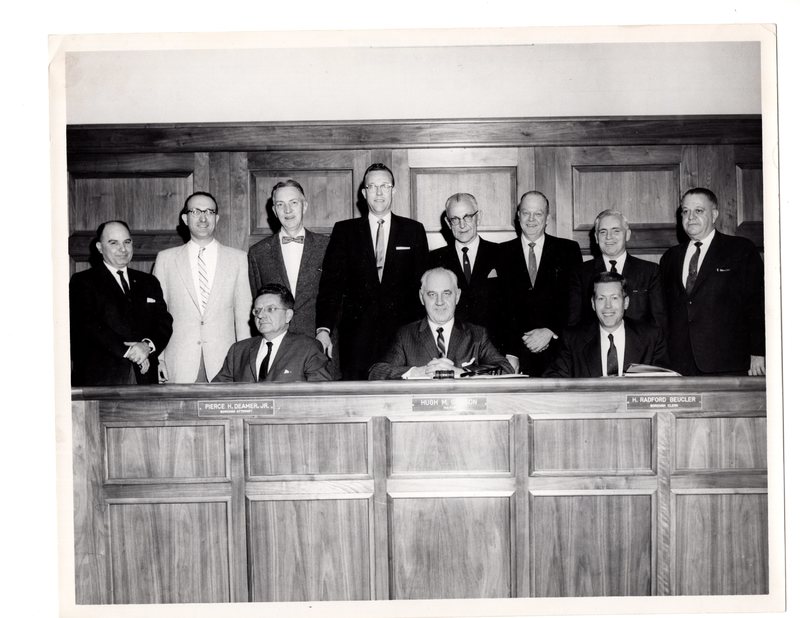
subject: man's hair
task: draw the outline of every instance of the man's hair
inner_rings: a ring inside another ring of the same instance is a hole
[[[430,275],[439,273],[441,274],[445,274],[450,277],[455,284],[455,286],[458,290],[459,287],[457,275],[452,270],[442,267],[436,267],[428,270],[424,272],[420,280],[420,289],[424,289],[427,279]]]
[[[263,295],[269,294],[278,296],[284,309],[293,309],[295,302],[294,298],[290,290],[282,284],[278,283],[270,283],[263,286],[258,290],[254,300]]]
[[[622,288],[623,297],[628,297],[627,284],[623,275],[619,273],[615,273],[604,271],[594,275],[592,279],[592,298],[595,294],[597,285],[601,283],[620,283]]]
[[[188,206],[191,199],[197,196],[202,196],[210,198],[213,202],[218,214],[219,210],[218,204],[216,200],[213,195],[207,192],[203,191],[196,191],[187,197],[185,201],[182,209],[181,214],[185,214],[188,212],[189,206]]]
[[[688,196],[694,195],[698,195],[706,197],[716,210],[718,207],[718,202],[717,197],[714,192],[706,188],[698,187],[687,190],[681,198],[681,205]]]
[[[271,196],[274,200],[274,195],[277,190],[283,188],[289,187],[296,188],[301,194],[305,199],[305,194],[302,186],[296,181],[292,179],[286,179],[288,180],[278,182],[272,189]]]
[[[468,203],[477,210],[478,206],[476,198],[472,194],[468,193],[457,193],[452,195],[446,200],[445,207],[446,212],[449,208],[457,203],[463,202]]]
[[[102,233],[107,225],[116,223],[122,225],[128,232],[130,235],[130,229],[128,225],[125,221],[119,220],[112,220],[101,223],[96,230],[95,242],[101,242]]]
[[[602,218],[610,216],[614,216],[619,217],[622,222],[624,230],[630,229],[629,223],[625,215],[621,212],[616,210],[610,209],[606,209],[598,214],[594,222],[594,227],[593,227],[595,234],[597,234],[598,228],[599,223]]]
[[[394,176],[391,170],[387,166],[382,163],[372,163],[366,170],[364,174],[363,181],[364,186],[366,187],[366,179],[369,173],[377,171],[382,171],[386,172],[390,175],[392,184],[393,186],[395,183]]]
[[[525,192],[520,198],[519,202],[517,206],[517,213],[526,198],[532,196],[538,196],[544,199],[546,213],[549,214],[549,201],[546,196],[542,193],[535,190],[530,190],[532,191]]]

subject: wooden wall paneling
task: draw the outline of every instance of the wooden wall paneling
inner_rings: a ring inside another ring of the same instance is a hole
[[[373,162],[382,162],[390,168],[395,178],[395,184],[396,190],[393,199],[392,211],[401,216],[413,218],[412,207],[412,195],[411,178],[409,164],[409,150],[402,148],[397,148],[390,151],[378,150],[372,152],[366,167]],[[363,171],[358,180],[360,190],[363,177]]]
[[[742,469],[767,470],[767,440],[766,417],[761,417],[720,417],[702,418],[680,417],[676,419],[674,466],[676,470],[716,469]]]
[[[112,602],[112,591],[110,571],[110,551],[108,543],[109,533],[106,517],[107,506],[102,498],[104,437],[99,420],[99,407],[96,401],[72,402],[72,413],[74,533],[75,604],[107,604]]]
[[[531,596],[531,563],[529,550],[531,546],[529,523],[530,519],[529,506],[530,502],[529,487],[530,452],[528,447],[529,443],[529,434],[531,430],[532,418],[526,414],[516,414],[513,418],[513,426],[514,438],[512,442],[513,454],[513,466],[515,486],[512,508],[512,542],[513,568],[512,593],[514,597],[525,598]]]
[[[193,192],[200,191],[210,192],[210,176],[211,172],[210,168],[211,162],[210,153],[206,152],[195,152],[194,157]]]
[[[231,230],[231,246],[247,251],[251,244],[250,178],[247,153],[239,152],[232,152],[229,159],[230,171],[230,204]]]
[[[698,176],[699,186],[712,190],[718,198],[719,216],[716,223],[716,228],[727,234],[735,234],[738,226],[737,217],[737,197],[736,170],[733,147],[727,145],[710,147],[706,145],[697,146],[698,154]]]
[[[388,446],[388,419],[384,417],[373,417],[370,422],[372,433],[370,444],[370,455],[371,469],[374,485],[374,491],[371,503],[372,513],[370,529],[371,539],[371,591],[373,600],[385,600],[390,598],[389,542],[389,530],[387,484]]]
[[[741,145],[734,147],[734,157],[736,168],[736,184],[737,224],[736,233],[751,239],[762,250],[764,246],[763,223],[764,211],[763,171],[762,152],[760,146]]]
[[[209,156],[209,168],[208,191],[216,198],[220,215],[218,219],[215,231],[215,238],[223,244],[229,246],[233,246],[235,215],[232,209],[232,197],[230,179],[230,152],[212,152]]]
[[[521,196],[526,192],[536,188],[539,181],[537,170],[538,159],[539,153],[537,148],[529,147],[520,147],[517,152],[517,182],[516,195],[512,205],[512,210],[515,214],[516,208]],[[541,182],[546,182],[545,175],[541,178]],[[548,194],[542,189],[542,193]],[[546,165],[546,157],[544,162]]]

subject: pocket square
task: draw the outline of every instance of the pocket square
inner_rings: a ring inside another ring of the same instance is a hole
[[[149,303],[156,303],[157,301],[155,299],[148,297],[147,296],[146,302]]]
[[[284,375],[293,373],[292,372],[292,371],[288,369],[284,369],[283,373],[282,374]]]
[[[496,269],[492,269],[488,275],[487,278],[491,279],[492,278],[497,278],[498,276]]]
[[[717,272],[723,273],[730,272],[731,269],[729,268],[717,268],[716,271]]]
[[[398,250],[409,250],[412,248],[408,246],[396,246],[395,249]]]

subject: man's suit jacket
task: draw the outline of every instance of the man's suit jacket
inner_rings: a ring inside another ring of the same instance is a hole
[[[600,333],[599,323],[595,319],[594,323],[584,324],[568,328],[564,331],[559,352],[551,365],[544,373],[544,377],[574,377],[578,378],[603,376],[602,367]],[[666,345],[660,328],[652,324],[625,319],[625,346],[624,355],[620,360],[624,371],[632,364],[644,364],[665,367],[668,363]]]
[[[210,379],[219,371],[228,350],[234,342],[250,337],[249,320],[252,300],[248,280],[246,254],[240,250],[219,244],[216,268],[206,310],[201,314],[190,263],[189,243],[182,246],[171,248],[158,253],[153,272],[161,283],[168,308],[175,321],[173,335],[163,355],[168,381],[172,383],[190,383],[196,380],[200,363],[201,352],[207,375]]]
[[[316,333],[316,302],[324,257],[329,237],[306,230],[295,295],[294,315],[289,325],[289,332],[303,334],[314,337]],[[248,253],[248,263],[251,292],[254,298],[261,287],[269,283],[279,283],[291,290],[290,284],[283,258],[280,234],[275,234],[260,241],[251,247]]]
[[[341,370],[344,380],[366,379],[369,368],[385,350],[398,327],[424,314],[419,295],[420,278],[426,267],[428,250],[425,230],[419,222],[392,214],[391,227],[388,235],[383,277],[379,280],[368,217],[337,222],[334,226],[324,260],[317,302],[317,327],[334,328],[338,323]]]
[[[522,341],[523,334],[533,329],[548,328],[559,336],[567,323],[570,281],[574,271],[580,267],[582,260],[579,245],[574,241],[544,234],[545,241],[540,262],[537,266],[536,286],[531,286],[526,259],[519,237],[500,244],[500,281],[503,291],[503,303],[505,308],[504,333],[501,348],[504,353],[517,355],[520,360],[520,372],[539,377],[557,352],[558,341],[553,339],[545,351],[534,354],[529,351]]]
[[[672,247],[661,258],[660,269],[668,320],[668,350],[673,369],[684,375],[703,373],[746,373],[750,366],[750,355],[764,356],[765,352],[764,275],[763,263],[755,246],[745,238],[730,236],[717,231],[707,251],[691,293],[687,295],[682,279],[682,270],[688,242]]]
[[[492,341],[496,346],[500,346],[500,326],[504,318],[502,309],[498,271],[499,265],[499,245],[480,238],[475,262],[471,266],[471,281],[467,284],[462,265],[463,258],[452,243],[429,252],[429,268],[440,267],[447,268],[456,274],[461,295],[455,314],[457,320],[480,325],[486,328]]]
[[[318,341],[305,335],[287,333],[275,355],[267,376],[267,382],[331,381],[330,362]],[[257,336],[232,344],[226,356],[222,368],[212,380],[214,382],[258,382],[259,368],[255,365],[262,336]]]
[[[664,307],[663,292],[657,264],[627,254],[622,273],[625,279],[629,301],[629,305],[625,312],[625,316],[633,320],[649,322],[660,327],[666,333],[666,313]],[[570,289],[569,314],[568,324],[572,326],[581,323],[590,323],[596,321],[596,315],[591,305],[592,289],[592,279],[598,273],[605,271],[605,263],[602,257],[596,257],[591,260],[583,263],[579,269],[573,273]]]
[[[158,355],[167,344],[172,332],[172,318],[168,312],[158,280],[150,274],[128,268],[130,298],[126,297],[116,278],[101,264],[88,270],[76,273],[72,276],[69,287],[72,370],[72,385],[78,386],[158,383]],[[149,357],[150,370],[142,376],[138,366],[123,357],[128,348],[125,341],[140,341],[146,338],[152,341],[156,349]]]
[[[370,368],[369,380],[388,379],[398,379],[412,367],[425,365],[433,359],[438,357],[438,350],[427,317],[400,328],[391,345],[381,359]],[[447,350],[447,357],[459,368],[473,359],[480,365],[494,365],[502,368],[503,373],[514,373],[513,369],[504,356],[499,353],[489,339],[486,329],[481,326],[455,320]]]

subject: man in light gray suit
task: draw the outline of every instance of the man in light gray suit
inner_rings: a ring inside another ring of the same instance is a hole
[[[289,332],[314,337],[316,333],[316,302],[323,261],[329,237],[304,229],[304,215],[308,206],[303,187],[297,182],[290,179],[276,184],[272,191],[273,209],[281,225],[279,232],[253,245],[248,252],[248,261],[250,284],[253,295],[266,284],[279,283],[290,289],[294,299],[294,316],[289,325]]]
[[[185,202],[181,217],[189,229],[190,239],[185,245],[158,252],[153,273],[160,282],[168,309],[174,319],[172,336],[160,359],[160,380],[175,383],[207,382],[219,372],[228,350],[233,343],[250,337],[249,317],[252,298],[247,277],[247,256],[243,251],[222,245],[215,238],[215,228],[220,216],[215,198],[207,192],[195,192]]]

